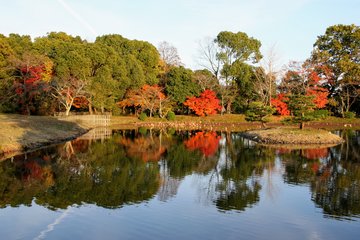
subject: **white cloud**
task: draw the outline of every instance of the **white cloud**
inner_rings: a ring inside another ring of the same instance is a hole
[[[80,14],[71,7],[63,0],[57,0],[57,1],[66,11],[67,12],[73,17],[82,25],[94,35],[95,37],[99,35],[98,34],[96,30],[83,18]]]

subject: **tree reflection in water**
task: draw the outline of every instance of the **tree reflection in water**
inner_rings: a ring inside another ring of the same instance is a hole
[[[251,207],[259,201],[259,192],[261,188],[260,178],[266,168],[270,172],[274,164],[275,154],[273,150],[271,149],[260,147],[245,139],[236,134],[226,134],[225,141],[222,145],[223,158],[216,168],[220,177],[216,185],[215,197],[214,202],[219,209],[223,211],[231,210],[244,211],[247,207]]]
[[[336,218],[360,217],[360,211],[360,137],[359,132],[351,131],[344,131],[339,133],[348,141],[340,145],[331,148],[298,150],[280,154],[282,159],[285,164],[286,171],[284,177],[285,181],[292,184],[305,184],[309,185],[312,193],[311,199],[315,202],[316,206],[322,208],[325,216]]]
[[[301,184],[308,185],[312,193],[312,199],[318,207],[322,208],[326,216],[341,218],[360,215],[360,158],[359,154],[360,144],[360,132],[340,132],[348,141],[344,144],[328,148],[294,150],[265,148],[243,138],[239,134],[193,131],[150,131],[120,130],[114,132],[112,137],[99,140],[89,139],[79,139],[55,147],[51,147],[22,156],[18,156],[0,163],[0,207],[25,205],[30,206],[33,201],[50,209],[64,209],[71,205],[94,204],[107,208],[118,208],[126,204],[137,203],[157,197],[160,201],[166,201],[175,196],[181,183],[186,176],[193,175],[198,181],[199,197],[218,208],[221,212],[232,211],[242,211],[255,205],[260,199],[260,190],[265,187],[267,195],[276,195],[276,190],[272,183],[272,172],[279,170],[275,166],[275,158],[281,159],[282,172],[285,182],[289,184]],[[259,180],[266,178],[263,183]]]
[[[116,135],[103,143],[94,141],[88,146],[89,140],[80,140],[62,145],[56,148],[49,148],[45,155],[42,150],[29,155],[26,160],[22,156],[15,158],[11,161],[6,161],[0,164],[0,170],[1,184],[0,189],[2,193],[0,203],[2,208],[8,205],[17,206],[22,204],[30,205],[33,199],[39,204],[51,209],[66,208],[74,204],[78,205],[89,203],[108,208],[117,208],[126,203],[135,203],[152,198],[156,193],[160,183],[158,164],[150,164],[141,160],[128,158],[124,146],[118,144],[120,136]],[[51,161],[44,161],[42,157],[51,155]]]

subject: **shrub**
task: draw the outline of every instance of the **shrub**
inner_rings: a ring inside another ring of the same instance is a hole
[[[345,112],[344,114],[344,118],[352,119],[356,117],[356,114],[353,112]]]
[[[324,119],[328,117],[329,115],[329,111],[324,109],[319,109],[321,110],[315,110],[312,114],[315,119]]]
[[[139,120],[144,121],[147,119],[147,116],[145,112],[143,112],[139,115],[138,119],[139,117]]]
[[[274,111],[275,109],[269,106],[265,106],[262,102],[251,102],[248,109],[245,113],[245,120],[248,121],[255,122],[253,121],[258,121],[262,123],[263,127],[265,127],[265,123],[269,121],[269,120],[267,117],[271,115]]]
[[[175,113],[173,111],[169,111],[167,114],[166,119],[167,117],[167,120],[171,121],[175,120]]]

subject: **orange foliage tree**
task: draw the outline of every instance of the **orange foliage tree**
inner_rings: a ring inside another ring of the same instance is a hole
[[[119,102],[118,101],[118,105],[123,108],[128,107],[133,107],[138,108],[142,111],[148,110],[151,118],[156,111],[158,111],[160,117],[163,118],[171,108],[168,97],[162,92],[162,88],[157,85],[145,85],[139,90],[129,90],[126,95],[125,99]]]
[[[141,136],[143,137],[138,137],[134,139],[126,138],[122,138],[119,142],[119,144],[123,146],[125,149],[127,156],[131,158],[135,158],[140,159],[145,162],[151,162],[149,161],[155,162],[159,161],[166,151],[168,146],[166,143],[163,145],[159,137],[145,137]]]
[[[184,105],[188,107],[195,112],[196,115],[201,116],[216,114],[217,112],[221,110],[220,102],[217,98],[215,92],[214,92],[210,90],[206,90],[201,93],[199,97],[188,97],[188,98],[184,103]]]
[[[89,104],[89,100],[84,96],[77,96],[79,97],[75,97],[72,105],[73,106],[76,108],[87,108]]]
[[[201,151],[206,157],[211,156],[215,154],[218,148],[219,142],[221,138],[222,137],[218,136],[216,132],[198,132],[192,137],[183,143],[187,148],[191,150],[195,150],[197,149]]]

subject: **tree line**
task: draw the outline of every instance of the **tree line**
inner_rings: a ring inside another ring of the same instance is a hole
[[[130,40],[116,34],[102,35],[92,42],[60,32],[52,32],[34,39],[16,34],[0,35],[0,112],[42,115],[48,115],[63,111],[67,116],[70,111],[87,111],[93,113],[131,114],[166,117],[172,114],[195,114],[201,116],[217,113],[243,113],[256,110],[255,119],[276,111],[280,115],[297,115],[303,120],[307,112],[322,109],[322,113],[345,117],[360,112],[360,27],[353,25],[335,25],[327,28],[326,32],[315,40],[313,51],[306,61],[289,63],[285,70],[281,72],[275,68],[274,51],[264,57],[260,50],[261,42],[243,32],[222,31],[214,38],[199,44],[199,64],[203,69],[193,71],[183,66],[176,48],[167,42],[163,42],[156,47],[146,41]],[[255,116],[250,114],[250,119]]]

